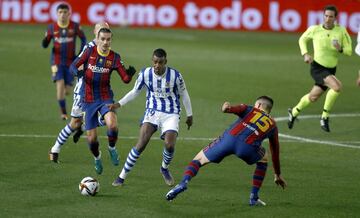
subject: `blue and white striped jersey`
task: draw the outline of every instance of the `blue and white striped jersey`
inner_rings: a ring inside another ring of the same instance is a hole
[[[132,100],[137,96],[145,86],[147,90],[146,97],[146,109],[151,109],[162,112],[167,113],[176,114],[180,114],[181,109],[180,100],[180,96],[183,96],[183,102],[188,116],[192,115],[190,99],[186,89],[185,83],[183,79],[181,74],[176,70],[172,68],[167,67],[164,74],[160,76],[154,73],[153,67],[149,67],[141,70],[136,81],[133,89],[118,102],[123,105]]]

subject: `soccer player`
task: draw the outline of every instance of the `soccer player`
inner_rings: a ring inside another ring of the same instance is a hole
[[[227,156],[234,154],[245,162],[250,165],[256,164],[256,168],[253,175],[253,184],[249,202],[250,206],[260,205],[265,206],[266,204],[259,199],[259,192],[265,176],[268,164],[268,155],[265,149],[261,144],[264,139],[269,138],[270,148],[275,176],[274,182],[283,188],[287,185],[285,181],[281,176],[279,154],[280,151],[278,139],[278,130],[275,121],[269,114],[273,106],[273,100],[267,96],[262,96],[256,99],[255,106],[249,106],[245,104],[241,104],[232,106],[229,102],[225,102],[222,107],[222,112],[236,114],[239,118],[220,136],[200,151],[188,165],[184,173],[182,181],[165,195],[168,201],[173,200],[178,194],[186,190],[188,185],[192,178],[196,176],[201,167],[209,163],[219,163]]]
[[[360,56],[360,30],[359,30],[357,38],[357,45],[355,49],[356,54]],[[358,74],[357,85],[360,86],[360,71],[359,69]]]
[[[49,153],[49,159],[54,162],[58,163],[59,154],[61,149],[61,146],[65,143],[72,133],[76,132],[73,137],[73,139],[76,144],[80,137],[83,133],[82,128],[81,129],[83,123],[82,120],[83,113],[82,109],[82,105],[81,90],[83,82],[83,78],[80,76],[78,79],[74,89],[73,100],[73,104],[71,112],[71,119],[69,123],[61,130],[54,144]],[[102,28],[109,28],[108,24],[104,22],[100,22],[95,25],[94,29],[94,33],[95,37],[93,41],[90,42],[85,45],[83,51],[85,51],[88,47],[92,47],[96,45],[96,38],[98,31]],[[105,125],[101,122],[99,122],[99,126]],[[79,56],[80,56],[84,53],[82,52]]]
[[[323,111],[320,121],[320,125],[323,130],[330,133],[329,122],[329,114],[342,88],[342,85],[335,75],[338,61],[338,55],[342,53],[349,56],[352,54],[351,39],[345,28],[335,24],[338,11],[336,7],[332,5],[329,5],[324,8],[323,20],[323,24],[311,26],[303,33],[299,40],[300,49],[306,63],[311,64],[311,68],[310,71],[315,83],[310,92],[302,97],[296,106],[288,109],[289,120],[288,121],[288,128],[292,130],[295,121],[300,112],[310,104],[318,100],[323,93],[329,88],[329,90],[326,95]],[[311,40],[313,41],[314,58],[308,53],[307,42]]]
[[[45,37],[42,41],[42,46],[46,49],[53,39],[53,45],[51,57],[51,63],[52,79],[56,84],[56,93],[57,98],[61,111],[61,118],[64,120],[68,119],[66,108],[66,104],[65,95],[69,94],[71,86],[72,86],[73,78],[72,74],[69,72],[69,68],[73,60],[75,59],[76,39],[77,35],[81,40],[81,47],[80,52],[86,43],[86,37],[79,24],[70,20],[70,16],[71,14],[69,5],[65,3],[62,3],[57,6],[57,22],[49,25],[47,30],[45,34]]]
[[[175,149],[175,144],[179,129],[180,111],[180,97],[182,97],[182,101],[185,108],[187,117],[186,122],[188,129],[192,126],[193,120],[191,103],[190,98],[181,74],[176,70],[167,66],[167,55],[165,49],[158,49],[154,50],[152,57],[153,66],[143,69],[139,74],[137,80],[133,89],[129,92],[116,104],[108,105],[111,110],[116,109],[123,106],[130,101],[137,97],[143,88],[147,88],[146,103],[146,107],[140,130],[140,135],[138,141],[129,153],[125,163],[121,172],[112,184],[114,186],[121,186],[124,182],[125,178],[134,166],[137,160],[145,149],[152,135],[159,129],[161,130],[161,137],[164,141],[163,158],[160,170],[166,184],[170,186],[174,184],[174,180],[168,168],[173,158]]]
[[[108,144],[108,148],[113,165],[119,165],[119,157],[115,146],[117,141],[118,136],[117,117],[114,111],[109,110],[107,104],[113,103],[113,93],[110,84],[111,71],[116,70],[124,83],[129,83],[136,71],[134,67],[130,66],[126,70],[119,54],[110,49],[112,38],[112,33],[110,29],[106,28],[101,28],[98,33],[96,39],[97,45],[87,48],[80,57],[77,58],[72,64],[70,70],[77,76],[79,76],[79,68],[84,64],[83,79],[84,85],[83,104],[85,127],[87,131],[87,138],[89,147],[95,159],[95,169],[98,174],[103,173],[103,168],[101,160],[101,153],[99,150],[99,143],[97,138],[98,112],[104,118],[107,128]]]

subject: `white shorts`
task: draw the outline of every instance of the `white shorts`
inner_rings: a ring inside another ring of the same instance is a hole
[[[154,109],[148,109],[145,111],[144,118],[142,122],[143,123],[150,123],[157,127],[155,128],[160,128],[161,132],[161,138],[163,138],[163,135],[168,131],[175,131],[177,134],[179,131],[179,127],[180,115],[178,114],[171,114],[153,110]]]

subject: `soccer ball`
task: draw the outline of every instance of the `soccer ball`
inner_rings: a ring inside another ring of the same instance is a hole
[[[91,177],[86,177],[82,179],[79,185],[79,189],[81,194],[87,196],[94,196],[98,193],[100,186],[99,182],[95,179]]]

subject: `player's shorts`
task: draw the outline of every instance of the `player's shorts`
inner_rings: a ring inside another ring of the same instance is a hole
[[[144,115],[144,119],[143,117],[142,123],[149,123],[153,125],[156,129],[160,128],[161,132],[161,139],[164,139],[164,136],[167,131],[173,131],[177,133],[179,132],[179,124],[180,118],[179,114],[171,114],[158,111],[151,109],[146,109]]]
[[[322,90],[326,91],[328,87],[324,85],[324,80],[327,76],[331,75],[335,75],[336,71],[336,67],[332,68],[328,68],[321,65],[314,61],[311,64],[311,70],[310,70],[312,78],[314,79],[315,83],[315,85],[319,86]]]
[[[84,119],[85,124],[85,128],[86,130],[90,130],[95,128],[98,127],[98,112],[102,117],[111,110],[107,107],[107,104],[111,104],[114,103],[113,100],[109,100],[107,101],[98,102],[92,103],[83,103]]]
[[[65,81],[65,85],[73,86],[72,85],[74,79],[74,76],[70,73],[69,68],[68,66],[62,65],[54,65],[51,67],[52,73],[52,80],[55,82],[62,79]]]
[[[255,163],[259,161],[264,157],[265,153],[265,148],[261,146],[256,146],[247,144],[243,142],[239,143],[237,138],[225,132],[223,135],[216,139],[203,149],[203,152],[210,162],[216,163],[220,163],[224,158],[230,155],[234,154],[238,157],[243,160],[250,165]]]
[[[80,94],[76,93],[74,93],[73,103],[71,111],[71,116],[75,118],[81,118],[83,116],[82,103],[82,102]]]

